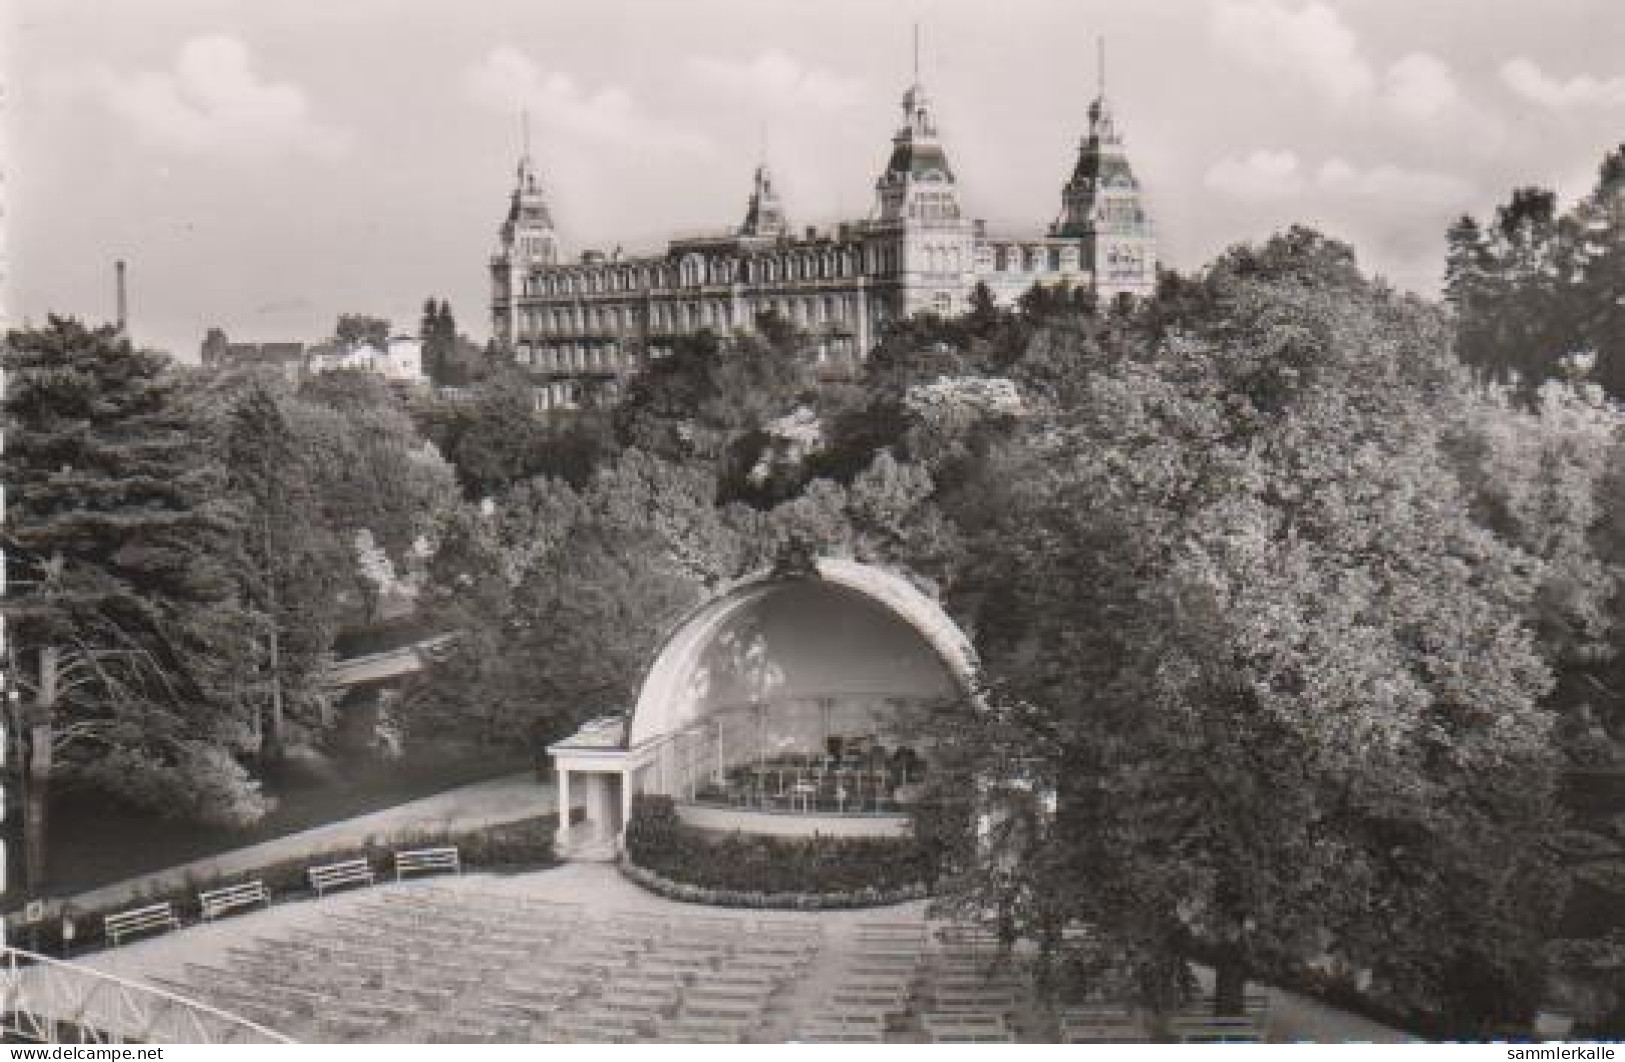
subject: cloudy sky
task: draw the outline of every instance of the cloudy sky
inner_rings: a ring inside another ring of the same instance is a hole
[[[412,331],[425,296],[448,297],[464,330],[485,339],[486,266],[519,151],[520,111],[529,109],[534,146],[567,248],[656,249],[667,235],[736,225],[763,142],[796,225],[867,215],[909,74],[911,22],[923,26],[924,70],[969,210],[999,227],[1036,232],[1053,219],[1095,86],[1095,37],[1108,38],[1109,88],[1172,265],[1195,268],[1225,246],[1303,220],[1353,241],[1367,265],[1407,288],[1437,290],[1444,225],[1461,212],[1488,213],[1515,184],[1545,184],[1572,198],[1589,189],[1604,151],[1625,140],[1625,3],[1620,0],[626,0],[279,0],[5,0],[4,25],[7,309],[13,322],[59,311],[98,320],[112,316],[112,260],[129,260],[135,337],[190,359],[210,324],[238,339],[321,339],[340,311],[379,313]]]

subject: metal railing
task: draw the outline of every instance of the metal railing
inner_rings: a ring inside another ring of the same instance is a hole
[[[50,958],[14,948],[0,946],[0,1032],[7,1040],[46,1043],[293,1043],[291,1038],[244,1018],[173,993],[134,982],[82,965]]]

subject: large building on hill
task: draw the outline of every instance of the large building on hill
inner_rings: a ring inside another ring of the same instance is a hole
[[[1101,301],[1144,296],[1154,288],[1157,262],[1153,229],[1103,90],[1089,108],[1089,127],[1062,193],[1059,217],[1037,235],[997,235],[962,211],[959,186],[925,89],[917,78],[902,96],[903,122],[894,136],[870,218],[795,231],[765,166],[758,167],[743,223],[727,234],[673,240],[664,253],[640,257],[590,250],[566,257],[532,158],[521,156],[511,202],[491,264],[493,337],[536,379],[539,406],[569,409],[591,398],[612,398],[646,358],[662,356],[679,337],[709,330],[722,336],[750,331],[762,314],[775,313],[814,337],[821,372],[848,376],[874,346],[887,322],[924,312],[953,316],[966,311],[977,284],[986,285],[998,303],[1009,305],[1035,284],[1062,284],[1091,289]]]

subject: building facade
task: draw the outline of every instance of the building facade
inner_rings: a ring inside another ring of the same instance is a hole
[[[875,204],[869,219],[839,223],[831,230],[793,231],[766,167],[758,167],[743,224],[727,234],[673,240],[662,254],[631,257],[588,250],[567,261],[529,153],[519,160],[517,182],[491,263],[493,337],[533,375],[542,408],[572,408],[590,398],[612,400],[630,374],[667,352],[678,338],[708,330],[721,336],[751,331],[761,315],[774,313],[808,335],[823,374],[848,375],[856,372],[890,321],[926,312],[949,316],[966,312],[979,283],[1002,305],[1011,305],[1034,284],[1064,284],[1093,291],[1102,302],[1148,295],[1157,281],[1154,231],[1103,90],[1090,107],[1089,124],[1055,222],[1039,236],[999,235],[963,213],[958,185],[924,87],[916,80],[902,97],[903,119],[875,188]]]
[[[229,341],[221,328],[211,328],[201,346],[200,361],[205,369],[230,369],[258,366],[275,369],[291,382],[297,383],[308,375],[344,369],[373,372],[393,382],[413,385],[426,383],[421,339],[407,335],[390,337],[382,348],[366,342],[346,346],[335,342],[310,346],[296,342],[235,343]]]
[[[407,335],[389,337],[383,348],[364,342],[348,346],[335,344],[313,349],[308,354],[306,369],[313,374],[346,369],[376,373],[393,382],[419,384],[428,382],[423,367],[422,342],[418,337]]]

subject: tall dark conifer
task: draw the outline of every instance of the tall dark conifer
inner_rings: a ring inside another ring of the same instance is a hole
[[[237,599],[232,571],[240,516],[221,496],[221,478],[174,399],[173,381],[161,356],[136,350],[111,327],[90,330],[76,321],[53,317],[45,328],[10,332],[4,349],[6,440],[2,474],[11,500],[3,544],[12,575],[6,599],[9,671],[22,688],[25,864],[27,886],[37,891],[45,881],[46,811],[52,774],[64,766],[122,787],[125,795],[172,803],[165,811],[187,813],[168,799],[191,782],[253,788],[222,753],[240,732],[233,678],[246,650],[247,615]]]

